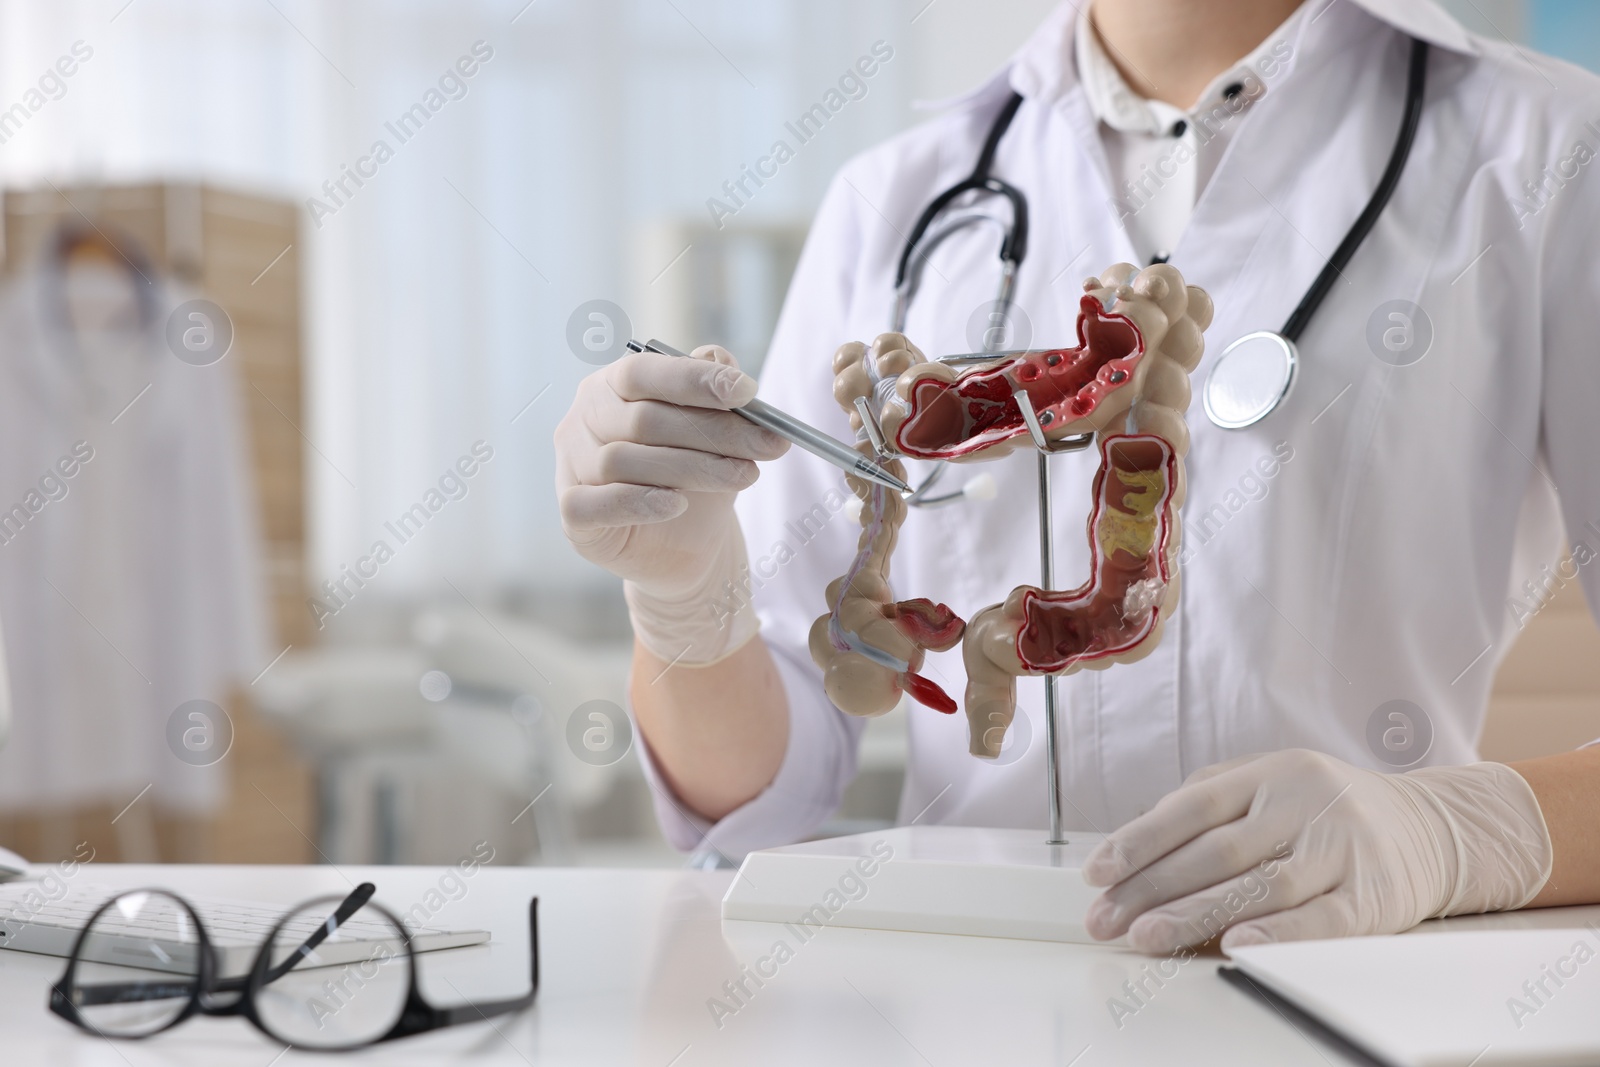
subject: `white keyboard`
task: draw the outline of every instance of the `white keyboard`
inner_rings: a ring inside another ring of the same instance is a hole
[[[62,895],[58,884],[51,887],[59,896],[49,900],[46,888],[34,881],[0,883],[0,948],[66,957],[93,912],[122,890],[98,885],[73,885]],[[246,974],[263,942],[290,907],[244,900],[198,897],[179,893],[199,914],[217,954],[222,978]],[[352,918],[339,927],[340,938],[322,943],[317,954],[322,965],[364,961],[373,942],[393,939],[392,928],[385,923]],[[181,951],[170,924],[125,917],[115,909],[95,925],[131,949],[152,943],[172,945]],[[449,931],[428,927],[409,927],[414,948],[420,952],[479,944],[491,939],[487,931]],[[320,925],[308,916],[294,922],[304,929],[292,931],[304,938]]]

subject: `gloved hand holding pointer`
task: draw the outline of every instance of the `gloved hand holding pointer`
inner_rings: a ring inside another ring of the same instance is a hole
[[[748,572],[745,543],[733,506],[736,494],[758,478],[757,462],[778,458],[789,443],[731,411],[755,397],[756,381],[739,370],[733,355],[718,346],[702,346],[687,359],[650,352],[628,354],[580,383],[573,405],[556,430],[557,488],[564,532],[582,556],[624,579],[624,589],[636,638],[632,701],[645,739],[680,798],[698,814],[715,819],[765,787],[781,762],[787,739],[787,705],[769,653],[756,637],[758,626],[753,610],[718,611]]]

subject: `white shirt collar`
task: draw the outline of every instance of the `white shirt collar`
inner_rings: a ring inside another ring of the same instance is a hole
[[[1243,92],[1252,103],[1265,93],[1268,81],[1259,72],[1273,69],[1272,54],[1294,38],[1307,5],[1302,5],[1256,48],[1210,82],[1186,110],[1138,95],[1128,84],[1108,53],[1091,20],[1087,3],[1077,15],[1074,45],[1076,72],[1093,115],[1108,126],[1119,131],[1156,135],[1169,131],[1178,120],[1225,104],[1229,97]]]
[[[1088,0],[1063,0],[1004,66],[972,90],[941,100],[918,102],[918,109],[934,110],[1007,96],[1013,89],[1026,97],[1054,100],[1077,82],[1074,55],[1079,12]],[[1305,28],[1319,22],[1328,7],[1353,7],[1407,34],[1454,52],[1475,56],[1479,50],[1473,36],[1434,0],[1307,0],[1302,9]]]

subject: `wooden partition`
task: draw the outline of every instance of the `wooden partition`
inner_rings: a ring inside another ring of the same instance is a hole
[[[1489,716],[1482,742],[1482,753],[1485,759],[1512,761],[1568,750],[1600,738],[1600,634],[1586,604],[1579,582],[1575,578],[1560,587],[1546,607],[1529,616],[1516,644],[1497,675]],[[1538,607],[1532,599],[1524,598],[1526,607]]]

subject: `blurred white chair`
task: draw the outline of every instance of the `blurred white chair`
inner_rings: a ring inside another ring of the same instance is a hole
[[[568,720],[575,709],[590,700],[604,700],[624,709],[632,646],[624,643],[580,642],[540,624],[509,616],[485,616],[468,607],[431,608],[417,615],[411,633],[438,669],[450,678],[454,692],[514,693],[534,697],[561,759],[552,761],[550,772],[559,779],[568,805],[584,809],[601,801],[622,777],[639,777],[637,761],[630,756],[608,766],[594,766],[569,756],[565,740]]]
[[[451,862],[472,847],[465,837],[478,832],[511,862],[574,863],[573,812],[599,805],[623,782],[640,774],[631,754],[608,766],[594,766],[569,753],[565,726],[575,707],[593,699],[624,706],[629,653],[626,645],[580,642],[520,619],[453,608],[428,608],[415,615],[406,646],[332,645],[289,653],[257,686],[261,711],[276,718],[319,767],[319,818],[316,845],[330,862]]]

